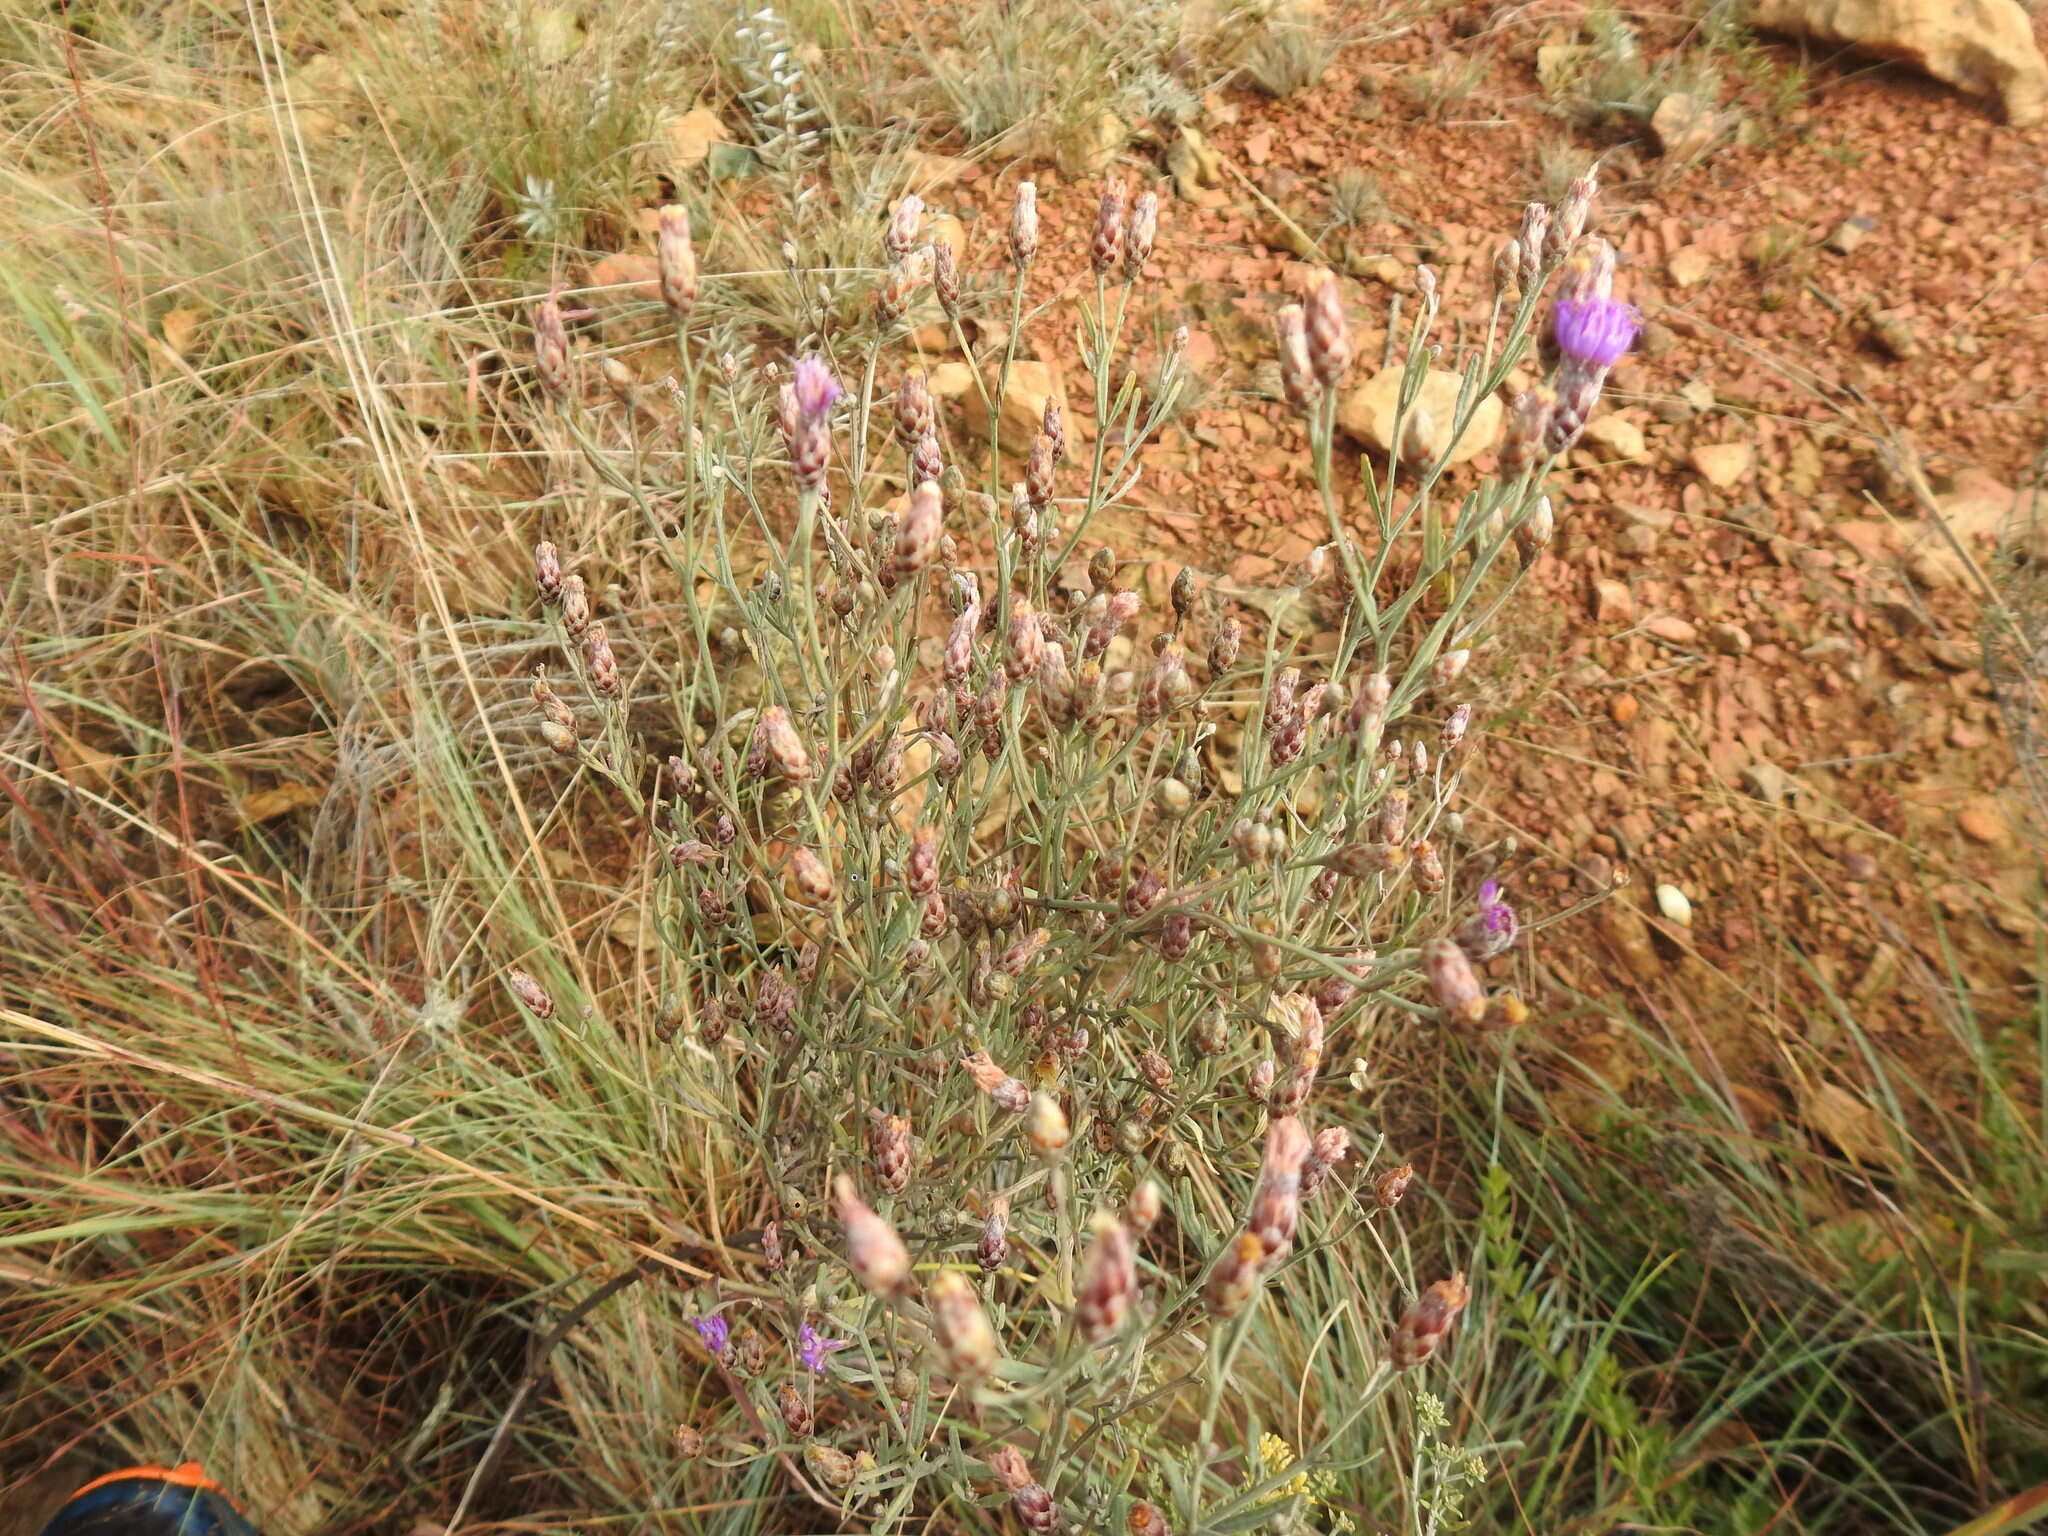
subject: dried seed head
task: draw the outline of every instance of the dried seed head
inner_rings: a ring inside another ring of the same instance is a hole
[[[1299,305],[1288,305],[1279,310],[1274,319],[1275,338],[1283,392],[1290,403],[1304,411],[1311,407],[1321,395],[1322,388],[1311,361],[1308,338],[1306,311]]]
[[[1430,763],[1429,750],[1425,742],[1418,738],[1410,742],[1410,768],[1412,776],[1418,780],[1427,777]]]
[[[906,885],[912,894],[923,896],[936,891],[938,886],[938,862],[942,833],[936,828],[920,825],[913,834],[912,847],[905,866]]]
[[[1132,208],[1124,255],[1124,276],[1127,283],[1138,281],[1151,255],[1157,234],[1159,211],[1159,198],[1155,192],[1148,190],[1139,195]]]
[[[534,555],[537,592],[544,605],[555,606],[561,603],[563,595],[563,578],[557,546],[543,539],[534,545]]]
[[[1433,662],[1430,672],[1430,685],[1437,688],[1446,688],[1456,681],[1464,672],[1470,661],[1471,653],[1469,649],[1456,649],[1442,654]]]
[[[809,1471],[825,1486],[834,1489],[850,1488],[858,1473],[858,1465],[853,1457],[835,1447],[812,1441],[804,1446],[804,1461]]]
[[[1106,276],[1120,265],[1125,252],[1125,191],[1120,183],[1112,181],[1105,186],[1099,206],[1091,244],[1091,260],[1094,271],[1100,276]]]
[[[1020,270],[1028,268],[1034,259],[1039,243],[1039,222],[1035,184],[1029,181],[1018,183],[1013,206],[1010,234],[1010,248],[1013,260]]]
[[[1360,878],[1377,873],[1396,873],[1407,866],[1410,851],[1398,843],[1355,843],[1344,845],[1325,857],[1321,862],[1327,867],[1338,869],[1347,878]]]
[[[897,531],[895,546],[895,570],[902,576],[912,575],[929,564],[938,551],[943,531],[943,496],[938,483],[929,480],[919,483],[913,491]]]
[[[1503,296],[1518,283],[1521,266],[1521,248],[1519,239],[1512,238],[1497,250],[1493,265],[1493,280],[1496,297]]]
[[[1052,1159],[1060,1155],[1068,1145],[1071,1133],[1067,1115],[1057,1100],[1049,1094],[1041,1092],[1033,1096],[1025,1121],[1026,1135],[1041,1158]]]
[[[1091,1223],[1095,1236],[1086,1255],[1076,1289],[1075,1316],[1082,1338],[1092,1344],[1100,1343],[1118,1330],[1129,1310],[1137,1289],[1136,1249],[1130,1230],[1114,1217],[1098,1211]]]
[[[922,911],[920,921],[920,936],[927,941],[936,940],[947,932],[951,922],[949,906],[943,894],[935,891],[923,897]]]
[[[927,377],[920,373],[905,373],[900,379],[894,402],[895,430],[898,441],[906,448],[914,448],[920,439],[934,431],[936,422],[934,402],[931,396]]]
[[[553,718],[544,718],[540,724],[540,730],[544,743],[556,754],[566,756],[575,754],[578,744],[578,735],[573,725],[565,725]]]
[[[809,1436],[813,1427],[813,1415],[801,1392],[791,1382],[785,1382],[779,1387],[777,1397],[778,1409],[785,1427],[792,1439],[803,1440]]]
[[[692,242],[688,210],[680,205],[668,204],[661,208],[658,216],[657,257],[661,298],[675,324],[679,327],[685,324],[697,298],[699,283],[699,269]]]
[[[1404,841],[1409,816],[1410,798],[1404,790],[1394,788],[1385,792],[1376,809],[1376,835],[1382,842],[1399,844]]]
[[[1521,250],[1521,287],[1524,295],[1535,293],[1543,275],[1551,213],[1547,204],[1532,202],[1525,206],[1521,228],[1518,238]]]
[[[1510,481],[1539,466],[1545,454],[1544,446],[1549,430],[1550,418],[1556,407],[1556,395],[1545,386],[1517,393],[1511,405],[1508,424],[1497,458],[1498,474],[1503,481]]]
[[[1470,1301],[1470,1292],[1463,1273],[1459,1272],[1449,1279],[1435,1282],[1407,1310],[1390,1336],[1388,1350],[1390,1362],[1398,1372],[1411,1369],[1430,1357],[1448,1335],[1457,1318]]]
[[[998,1352],[997,1340],[972,1285],[957,1270],[941,1270],[927,1286],[927,1300],[933,1332],[946,1371],[957,1379],[976,1379],[986,1374],[995,1364]]]
[[[1041,434],[1051,442],[1052,455],[1055,463],[1064,462],[1067,454],[1067,443],[1064,431],[1062,411],[1056,399],[1048,395],[1041,414]]]
[[[892,261],[900,261],[909,254],[916,244],[924,210],[923,200],[914,192],[900,199],[894,207],[884,234],[884,250]]]
[[[1109,589],[1115,577],[1117,566],[1116,556],[1112,548],[1106,545],[1097,548],[1090,557],[1088,571],[1092,590],[1099,594]]]
[[[789,872],[785,882],[785,891],[795,900],[805,905],[822,908],[831,904],[837,891],[831,868],[812,849],[800,847],[792,852]]]
[[[1372,1195],[1375,1206],[1381,1210],[1391,1210],[1401,1201],[1414,1177],[1413,1164],[1404,1163],[1396,1167],[1382,1172],[1375,1178]]]
[[[587,632],[591,622],[591,609],[586,586],[581,575],[571,575],[563,579],[561,590],[561,618],[566,632],[572,639],[580,642]]]
[[[1205,1304],[1211,1316],[1225,1320],[1237,1316],[1258,1289],[1265,1253],[1259,1238],[1249,1232],[1242,1232],[1234,1238],[1217,1260],[1204,1287]]]
[[[1012,1505],[1026,1531],[1041,1536],[1056,1529],[1059,1523],[1058,1511],[1049,1492],[1032,1478],[1020,1454],[1004,1446],[988,1458],[998,1478],[1011,1493]],[[998,1466],[997,1457],[1005,1452],[1011,1457]]]
[[[693,1459],[702,1453],[704,1446],[703,1434],[695,1426],[687,1424],[679,1424],[674,1433],[673,1442],[678,1454],[686,1459]]]
[[[584,638],[585,656],[591,688],[601,697],[615,699],[621,695],[622,685],[615,656],[609,642],[605,626],[601,623],[593,623],[587,630]]]
[[[1422,948],[1422,964],[1432,999],[1446,1023],[1476,1025],[1483,1019],[1486,1007],[1484,992],[1464,950],[1453,939],[1439,938],[1427,942]]]
[[[1261,1243],[1264,1269],[1273,1269],[1288,1255],[1299,1223],[1302,1171],[1312,1149],[1310,1138],[1296,1117],[1284,1114],[1269,1124],[1263,1167],[1246,1228]]]
[[[1550,234],[1552,259],[1571,250],[1584,233],[1598,189],[1598,169],[1597,164],[1572,181],[1556,208]]]
[[[569,396],[572,384],[570,345],[557,288],[536,309],[534,319],[536,376],[544,391],[557,403],[565,402]]]
[[[761,710],[755,726],[754,739],[762,756],[763,767],[771,765],[784,778],[795,784],[807,783],[813,775],[813,764],[785,709],[780,706],[768,705]]]
[[[889,1194],[902,1193],[908,1186],[912,1154],[911,1124],[907,1117],[886,1114],[871,1107],[869,1114],[871,1123],[868,1135],[870,1168],[878,1185]]]
[[[999,1270],[1007,1260],[1009,1249],[1007,1236],[1010,1202],[1008,1196],[997,1196],[991,1203],[977,1246],[977,1262],[984,1273],[992,1274]]]
[[[1020,598],[1013,601],[1007,640],[1005,668],[1012,681],[1021,682],[1039,673],[1044,660],[1046,644],[1039,616]]]
[[[1354,357],[1340,281],[1335,274],[1326,274],[1310,298],[1306,308],[1307,345],[1312,372],[1325,388],[1335,388],[1349,371]]]
[[[1056,454],[1053,441],[1041,432],[1034,441],[1027,460],[1024,487],[1028,503],[1034,509],[1047,507],[1054,498]]]
[[[980,1088],[1005,1112],[1022,1114],[1030,1107],[1033,1098],[1029,1089],[1021,1080],[1011,1076],[993,1062],[987,1052],[979,1050],[963,1055],[961,1063]]]
[[[1439,745],[1441,754],[1447,757],[1461,745],[1469,729],[1473,708],[1468,704],[1459,704],[1448,716],[1440,734]]]
[[[1212,685],[1225,676],[1235,667],[1241,650],[1243,630],[1241,622],[1234,617],[1225,620],[1212,641],[1208,657],[1209,678]]]
[[[1123,911],[1126,917],[1134,921],[1140,919],[1163,899],[1166,887],[1164,879],[1157,871],[1149,867],[1141,867],[1125,890],[1123,901]]]
[[[944,240],[939,240],[931,246],[933,269],[933,281],[935,293],[944,312],[951,318],[957,318],[960,311],[962,292],[956,257],[952,245]]]
[[[1446,877],[1441,857],[1433,843],[1425,839],[1417,839],[1409,847],[1411,876],[1418,888],[1426,894],[1435,894],[1443,889]]]
[[[860,1199],[854,1182],[842,1173],[834,1182],[837,1213],[846,1236],[849,1267],[863,1286],[879,1296],[897,1296],[907,1287],[911,1270],[908,1251],[892,1227]]]
[[[537,1018],[546,1020],[555,1017],[556,1006],[551,996],[531,974],[520,968],[511,968],[507,974],[507,984],[520,1003]]]
[[[1515,531],[1517,546],[1525,563],[1531,561],[1550,542],[1555,530],[1554,510],[1549,496],[1541,496]]]
[[[1350,1152],[1350,1133],[1341,1127],[1326,1127],[1315,1135],[1311,1151],[1302,1168],[1301,1195],[1305,1198],[1314,1196]]]
[[[1192,1042],[1198,1053],[1207,1056],[1219,1055],[1228,1047],[1230,1035],[1227,1011],[1218,1003],[1203,1011],[1197,1018],[1191,1030]]]
[[[945,470],[941,449],[935,434],[927,432],[911,447],[910,470],[913,483],[936,482],[942,480]]]

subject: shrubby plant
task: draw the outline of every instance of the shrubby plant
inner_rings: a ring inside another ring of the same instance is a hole
[[[775,1472],[818,1505],[877,1520],[951,1504],[1007,1505],[1025,1529],[1238,1530],[1281,1518],[1350,1529],[1360,1467],[1382,1454],[1416,1462],[1416,1500],[1447,1521],[1484,1457],[1444,1441],[1441,1402],[1418,1397],[1412,1446],[1362,1444],[1364,1416],[1443,1355],[1472,1293],[1455,1257],[1418,1255],[1400,1229],[1411,1172],[1368,1119],[1350,1082],[1402,1030],[1448,1031],[1477,1053],[1505,1050],[1528,1009],[1479,970],[1518,938],[1516,909],[1459,840],[1458,785],[1474,746],[1469,660],[1554,525],[1544,475],[1577,435],[1636,322],[1612,294],[1613,253],[1585,231],[1595,187],[1581,177],[1554,209],[1536,204],[1498,260],[1491,325],[1470,353],[1445,356],[1434,274],[1418,268],[1394,453],[1363,470],[1364,527],[1346,522],[1334,419],[1355,359],[1336,278],[1275,316],[1281,379],[1301,418],[1330,535],[1294,575],[1335,641],[1310,651],[1272,622],[1229,611],[1184,567],[1155,607],[1096,528],[1139,479],[1141,449],[1174,413],[1184,336],[1147,375],[1132,357],[1160,215],[1155,195],[1104,189],[1074,310],[1093,412],[1020,397],[1021,335],[1064,318],[1028,302],[1041,245],[1034,188],[1019,186],[1002,257],[1009,338],[1000,363],[974,375],[967,432],[942,411],[903,338],[928,295],[956,330],[966,301],[956,251],[925,239],[915,196],[892,210],[866,317],[757,367],[707,331],[687,216],[663,213],[660,292],[672,330],[680,485],[653,485],[604,420],[634,398],[588,391],[557,299],[538,308],[534,377],[597,476],[634,502],[690,604],[683,651],[626,666],[574,556],[537,546],[538,599],[572,674],[533,677],[534,730],[557,755],[602,778],[665,850],[651,899],[668,992],[657,1016],[616,1022],[667,1055],[656,1088],[712,1128],[724,1165],[761,1192],[753,1229],[726,1235],[687,1308],[719,1387],[678,1433],[686,1452]],[[1254,1423],[1239,1381],[1277,1367],[1246,1347],[1307,1271],[1367,1265],[1378,1312],[1342,1318],[1351,1377],[1285,1428]],[[1459,370],[1453,447],[1542,331],[1555,379],[1516,398],[1496,472],[1455,493],[1419,390],[1433,365]],[[571,1028],[592,1012],[562,955],[522,954],[506,985],[540,1028]]]

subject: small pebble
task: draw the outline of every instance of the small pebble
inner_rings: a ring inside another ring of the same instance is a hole
[[[1692,906],[1685,894],[1673,884],[1663,883],[1656,886],[1655,897],[1659,910],[1665,918],[1683,927],[1690,928],[1692,921]]]
[[[1632,694],[1622,693],[1611,698],[1608,705],[1608,711],[1615,724],[1625,726],[1634,721],[1640,713],[1640,703]]]

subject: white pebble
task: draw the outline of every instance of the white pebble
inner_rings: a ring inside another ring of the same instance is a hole
[[[1684,927],[1690,928],[1692,921],[1692,906],[1685,894],[1675,885],[1664,883],[1656,886],[1655,897],[1659,909],[1665,918]]]

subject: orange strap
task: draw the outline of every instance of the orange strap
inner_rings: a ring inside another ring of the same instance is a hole
[[[105,1474],[75,1491],[70,1498],[75,1499],[109,1484],[130,1479],[152,1480],[226,1495],[221,1485],[207,1478],[197,1461],[183,1463],[174,1468],[149,1465],[133,1467]]]

